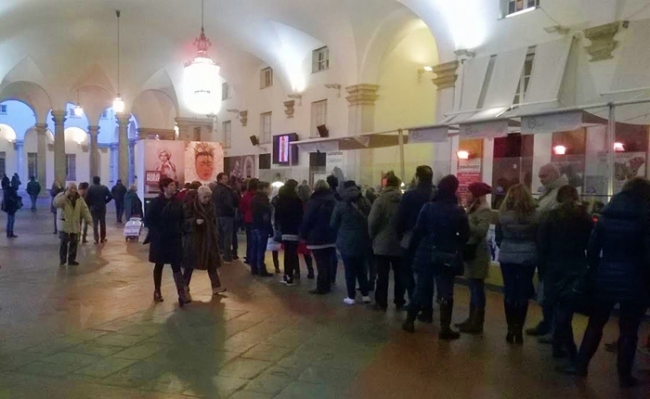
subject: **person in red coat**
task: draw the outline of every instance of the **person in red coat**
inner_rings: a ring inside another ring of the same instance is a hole
[[[257,193],[259,183],[258,179],[252,178],[254,179],[249,180],[247,190],[243,195],[239,205],[239,209],[242,216],[243,223],[245,228],[247,245],[245,263],[249,264],[249,263],[252,258],[249,250],[252,248],[252,229],[253,217],[251,205],[251,202]]]

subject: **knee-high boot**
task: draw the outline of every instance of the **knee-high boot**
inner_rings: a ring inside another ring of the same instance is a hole
[[[460,338],[460,334],[457,332],[451,329],[451,325],[453,310],[453,306],[454,302],[453,299],[444,299],[440,301],[440,323],[441,325],[439,335],[439,339],[444,340],[454,340]]]
[[[414,324],[419,312],[419,306],[416,305],[415,302],[411,302],[411,303],[408,308],[407,313],[407,317],[402,327],[405,331],[412,333],[414,332]]]
[[[577,358],[576,365],[576,373],[580,376],[587,376],[589,363],[593,356],[597,352],[602,336],[602,330],[598,330],[597,328],[589,328],[589,325],[584,334]]]
[[[459,326],[459,330],[461,333],[474,334],[483,334],[483,328],[485,313],[485,308],[475,308],[474,313],[470,315],[470,321],[468,324]]]
[[[527,317],[528,307],[528,301],[521,303],[516,303],[513,308],[514,316],[513,325],[514,339],[514,343],[519,345],[523,344],[523,331],[525,323]]]
[[[619,385],[624,388],[635,386],[638,382],[635,377],[632,376],[632,369],[637,348],[638,336],[629,335],[619,337],[618,348],[617,368],[619,377]]]
[[[476,307],[475,306],[470,304],[469,314],[467,319],[465,321],[458,323],[453,324],[458,328],[465,328],[472,324],[473,320],[474,320],[476,311]]]
[[[507,329],[506,342],[510,343],[510,344],[514,343],[515,335],[515,327],[517,319],[517,308],[513,306],[510,302],[504,300],[504,308],[506,319],[507,325]]]
[[[177,289],[178,295],[178,302],[181,307],[188,303],[189,303],[186,294],[185,280],[181,272],[174,272],[173,275],[174,281]]]

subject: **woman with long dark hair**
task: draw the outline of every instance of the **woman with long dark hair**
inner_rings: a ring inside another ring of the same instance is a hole
[[[282,242],[284,249],[284,277],[281,283],[291,287],[294,283],[295,274],[299,267],[298,247],[300,227],[302,223],[303,213],[303,205],[297,193],[298,181],[291,179],[286,182],[284,186],[280,189],[275,210],[275,229],[281,233]]]

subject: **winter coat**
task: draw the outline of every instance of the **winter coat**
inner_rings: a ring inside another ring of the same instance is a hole
[[[476,209],[471,211],[468,215],[468,219],[470,228],[470,237],[467,245],[476,246],[476,254],[474,260],[465,262],[465,278],[472,279],[484,279],[488,277],[491,260],[491,254],[487,240],[487,234],[489,230],[493,215],[489,205],[485,203]]]
[[[183,256],[183,267],[190,269],[207,270],[212,265],[216,268],[222,267],[221,256],[218,245],[219,241],[215,211],[212,203],[203,204],[199,201],[198,196],[194,196],[192,201],[187,202],[184,207]],[[196,222],[200,219],[204,220],[200,225]]]
[[[501,263],[521,265],[537,265],[538,258],[537,253],[537,246],[538,224],[537,213],[534,212],[520,220],[515,211],[509,211],[501,212],[499,216],[499,221],[496,227],[496,241],[499,248],[499,257],[498,261]]]
[[[151,263],[168,264],[180,264],[183,258],[183,253],[182,242],[184,226],[184,210],[181,201],[174,197],[168,199],[162,194],[152,200],[145,218],[145,224],[149,227],[150,245],[149,260]]]
[[[435,186],[427,184],[420,184],[415,188],[406,192],[402,197],[400,202],[395,220],[395,225],[396,233],[402,241],[402,248],[409,248],[411,236],[416,225],[420,212],[426,203],[429,203],[433,198],[435,194]]]
[[[588,247],[589,271],[594,283],[594,299],[603,302],[631,302],[648,305],[650,292],[650,233],[649,216],[647,205],[627,192],[622,192],[613,197],[602,213],[590,239]]]
[[[543,219],[552,209],[558,205],[557,198],[557,194],[560,188],[564,186],[568,185],[568,180],[565,176],[561,176],[561,177],[546,186],[545,185],[545,190],[538,200],[538,216]]]
[[[252,191],[248,190],[243,195],[239,203],[239,208],[243,221],[243,223],[248,224],[252,224],[252,217],[251,202],[253,198],[256,194],[256,191]]]
[[[308,249],[321,249],[334,246],[336,242],[336,231],[331,227],[330,223],[334,209],[337,203],[331,190],[320,190],[314,192],[307,204],[300,231],[300,238],[306,241]]]
[[[51,212],[55,214],[57,213],[57,208],[54,206],[53,201],[56,196],[60,193],[64,191],[64,189],[60,186],[55,185],[57,184],[53,184],[50,191],[50,195],[52,199],[51,206]]]
[[[89,187],[85,196],[86,202],[92,214],[106,214],[106,204],[110,202],[113,198],[112,194],[106,186],[99,184],[94,184]]]
[[[304,213],[303,208],[303,204],[295,191],[290,189],[283,188],[281,188],[277,197],[277,202],[275,206],[275,213],[274,217],[275,224],[275,228],[281,232],[283,241],[298,241],[299,235]]]
[[[305,185],[300,185],[298,188],[298,195],[302,202],[305,203],[310,199],[311,193],[311,189],[308,185],[304,184]]]
[[[370,237],[373,243],[373,251],[375,255],[390,256],[398,257],[402,255],[402,250],[400,240],[395,230],[393,221],[397,212],[402,196],[400,189],[396,187],[389,187],[376,199],[372,206],[368,220],[369,232]]]
[[[127,189],[122,183],[118,183],[112,188],[111,193],[112,196],[115,201],[119,203],[124,201],[125,195],[126,195],[128,190]]]
[[[124,202],[124,206],[126,219],[128,220],[132,217],[143,217],[143,206],[142,202],[136,193],[138,192],[130,191],[125,195]]]
[[[28,182],[26,189],[27,194],[31,196],[37,196],[40,194],[41,190],[41,186],[36,180],[32,180]]]
[[[358,257],[366,256],[372,254],[372,246],[368,230],[368,217],[370,210],[370,205],[367,199],[362,197],[357,187],[349,187],[344,190],[341,196],[342,201],[338,203],[334,209],[330,225],[337,233],[337,247],[343,256]]]
[[[217,217],[235,217],[235,194],[233,190],[229,187],[223,184],[219,183],[212,193],[212,201],[214,205],[216,212]]]
[[[432,262],[434,252],[450,254],[459,253],[469,238],[469,227],[467,213],[459,206],[456,197],[445,198],[439,196],[432,202],[425,204],[420,213],[413,231],[413,237],[410,243],[409,251],[415,252],[414,263],[415,270],[426,270],[432,267],[439,267]]]
[[[22,201],[21,197],[17,193],[16,187],[10,186],[3,189],[3,195],[2,210],[10,215],[14,215],[22,206]]]
[[[19,176],[16,174],[15,173],[12,177],[11,182],[11,186],[15,188],[17,191],[18,187],[23,183],[20,180]]]
[[[544,304],[551,304],[570,298],[573,293],[573,288],[578,280],[587,270],[586,250],[593,225],[591,217],[581,205],[570,208],[565,205],[560,205],[554,209],[540,222],[538,243],[539,255],[539,272],[544,282]]]
[[[267,231],[270,235],[273,231],[272,219],[273,211],[269,199],[264,193],[259,193],[251,200],[251,207],[253,216],[252,229]]]
[[[61,192],[55,197],[53,202],[55,207],[58,209],[57,216],[57,229],[62,232],[70,234],[80,234],[82,220],[85,220],[87,224],[92,224],[92,218],[88,206],[82,197],[77,194],[74,201],[66,196],[65,192]]]

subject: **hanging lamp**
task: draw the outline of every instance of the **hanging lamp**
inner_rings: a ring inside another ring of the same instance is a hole
[[[117,86],[118,92],[116,97],[113,103],[113,110],[117,113],[122,113],[125,108],[125,103],[121,97],[120,88],[120,23],[121,11],[116,9],[117,23]]]
[[[79,117],[83,116],[84,112],[83,109],[80,104],[79,99],[79,90],[77,90],[77,103],[74,109],[74,115],[78,117]]]

